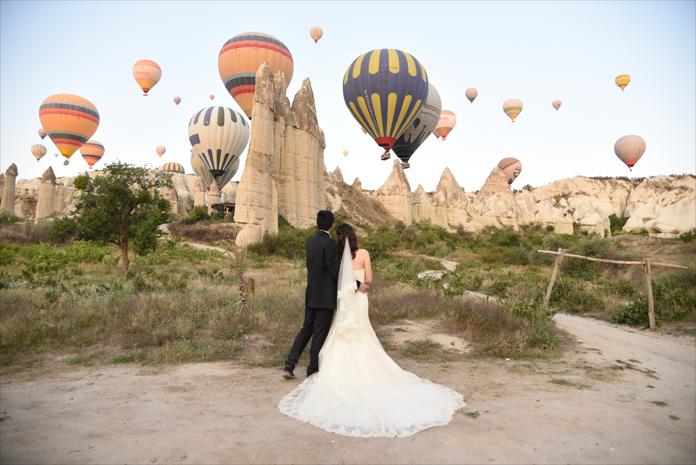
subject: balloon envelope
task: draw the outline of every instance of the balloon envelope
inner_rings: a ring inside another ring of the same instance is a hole
[[[175,96],[173,99],[174,103],[178,106],[180,104],[181,100],[182,99],[178,96]]]
[[[644,139],[637,135],[627,135],[618,139],[615,144],[614,149],[615,153],[619,159],[623,162],[630,168],[634,166],[642,156],[646,149],[646,143]]]
[[[559,100],[554,100],[552,103],[553,109],[554,107],[558,111],[561,106],[562,102]]]
[[[293,75],[294,65],[292,56],[288,48],[279,40],[271,35],[258,32],[248,32],[234,36],[224,44],[219,53],[218,62],[219,75],[229,93],[237,102],[248,117],[252,117],[252,106],[255,89],[255,81],[256,73],[263,62],[267,62],[273,74],[280,70],[285,74],[286,89],[291,81]]]
[[[160,171],[169,173],[178,174],[184,174],[185,172],[184,166],[176,162],[168,162],[166,163],[165,163],[161,166]]]
[[[233,162],[238,160],[249,140],[249,126],[244,117],[232,109],[220,106],[215,106],[202,109],[191,118],[188,128],[189,139],[194,151],[205,163],[221,189],[235,173],[238,165]]]
[[[498,164],[498,168],[501,169],[507,178],[508,184],[512,184],[519,175],[522,169],[522,165],[520,161],[515,158],[509,157],[501,160]]]
[[[344,74],[343,83],[344,100],[352,115],[365,130],[369,133],[376,143],[388,152],[395,142],[418,115],[428,94],[428,77],[425,69],[411,54],[395,49],[376,49],[361,55],[352,62]]]
[[[210,94],[209,97],[209,98],[211,101],[214,100],[215,97],[214,94]]]
[[[445,141],[447,136],[456,125],[456,115],[452,111],[446,110],[442,110],[440,117],[435,128],[435,132],[437,136],[441,137]]]
[[[321,27],[315,26],[310,29],[310,36],[314,41],[316,43],[320,40],[323,35],[323,31]]]
[[[349,153],[350,152],[346,149],[344,149],[343,148],[342,153],[344,156],[345,157],[347,157]]]
[[[39,115],[42,126],[59,151],[64,157],[69,159],[75,151],[79,149],[95,132],[98,127],[100,118],[96,107],[88,100],[76,95],[68,94],[55,94],[45,99],[40,106]]]
[[[38,162],[47,152],[47,150],[45,146],[41,144],[35,144],[31,146],[31,152],[32,154],[36,159]]]
[[[478,94],[478,92],[476,88],[469,88],[465,90],[465,95],[470,102],[473,103],[473,102],[476,98]]]
[[[166,150],[167,149],[163,146],[161,145],[156,147],[156,153],[161,157],[165,154]]]
[[[431,83],[429,83],[428,95],[421,111],[418,115],[395,143],[392,148],[394,152],[404,164],[408,163],[410,158],[436,127],[441,115],[441,99],[439,93]]]
[[[141,59],[134,63],[132,70],[133,76],[137,83],[143,91],[143,95],[147,96],[149,91],[160,81],[162,72],[160,66],[154,61],[146,59]]]
[[[630,75],[626,74],[620,74],[622,75],[618,75],[615,79],[615,84],[619,87],[620,87],[623,92],[626,87],[627,87],[631,80],[631,79]]]
[[[100,160],[103,156],[105,152],[104,146],[99,142],[95,140],[88,140],[80,149],[80,153],[90,168]]]
[[[506,100],[503,104],[503,110],[510,119],[514,122],[516,118],[521,112],[523,108],[523,104],[521,100],[515,98]]]
[[[44,130],[43,128],[39,128],[37,132],[40,138],[43,139],[45,138],[47,134]]]

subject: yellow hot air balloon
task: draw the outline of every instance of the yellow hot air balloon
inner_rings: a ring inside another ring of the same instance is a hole
[[[552,102],[552,104],[553,108],[558,111],[561,106],[562,102],[559,100],[557,99]]]
[[[45,146],[41,144],[35,144],[31,146],[31,151],[32,155],[36,158],[37,162],[47,153],[47,150]]]
[[[614,149],[616,155],[620,159],[628,166],[631,171],[633,167],[643,155],[646,149],[646,143],[644,139],[637,135],[627,135],[618,139],[615,144]]]
[[[174,103],[178,106],[180,104],[181,100],[182,99],[178,96],[175,96],[173,99]]]
[[[147,96],[149,91],[160,81],[162,72],[160,67],[155,61],[144,59],[140,59],[132,66],[132,74],[136,81],[143,91],[143,95]]]
[[[105,152],[104,146],[99,142],[95,140],[88,140],[80,149],[81,155],[88,165],[90,169],[102,158]]]
[[[344,149],[343,148],[342,153],[344,156],[345,157],[347,157],[349,153],[350,152],[346,149]]]
[[[616,85],[621,88],[622,92],[623,92],[626,87],[627,87],[631,80],[631,79],[630,75],[626,74],[622,74],[617,76],[616,75],[615,81]]]
[[[503,110],[510,119],[514,122],[516,118],[521,112],[523,108],[523,104],[521,100],[513,98],[506,100],[503,104]]]
[[[456,125],[456,115],[452,111],[446,110],[442,110],[439,120],[434,131],[435,135],[439,138],[441,137],[444,142],[447,136]]]
[[[478,94],[478,92],[476,88],[469,88],[465,90],[465,95],[470,102],[473,103],[473,102],[476,98]]]
[[[315,44],[322,38],[323,34],[323,31],[321,27],[315,26],[310,29],[310,37],[314,40]]]
[[[165,154],[166,150],[167,149],[163,146],[161,145],[156,147],[156,153],[161,157]]]
[[[520,161],[515,158],[509,157],[501,160],[498,164],[498,168],[502,170],[506,177],[509,185],[518,177],[522,169],[522,165]]]
[[[76,95],[68,94],[56,94],[45,99],[42,103],[39,110],[39,116],[42,126],[61,154],[68,159],[94,134],[99,124],[99,114],[95,106],[88,100]]]
[[[218,67],[220,76],[227,90],[251,120],[252,114],[252,105],[256,84],[255,79],[257,71],[263,62],[268,64],[273,75],[278,71],[284,72],[286,87],[290,83],[293,75],[294,67],[292,55],[286,46],[278,39],[270,35],[258,32],[246,32],[233,37],[225,43],[220,51],[218,59]]]
[[[160,171],[168,173],[177,174],[185,174],[185,171],[184,166],[176,162],[168,162],[166,163],[165,163],[161,166]]]

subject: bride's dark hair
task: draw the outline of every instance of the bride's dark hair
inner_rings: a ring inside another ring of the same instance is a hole
[[[343,223],[339,226],[336,231],[338,253],[339,259],[341,259],[345,245],[346,238],[348,241],[351,252],[352,258],[355,258],[355,254],[358,249],[357,237],[354,229],[351,225]]]

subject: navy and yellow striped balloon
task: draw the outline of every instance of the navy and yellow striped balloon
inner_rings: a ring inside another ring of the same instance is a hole
[[[376,49],[360,56],[351,63],[343,77],[343,92],[345,102],[353,116],[370,136],[387,152],[419,113],[428,94],[428,77],[425,69],[411,54],[395,49]]]

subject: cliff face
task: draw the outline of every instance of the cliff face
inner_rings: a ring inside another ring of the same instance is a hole
[[[295,227],[307,227],[315,224],[317,211],[326,208],[323,153],[325,146],[324,134],[318,125],[314,98],[310,81],[305,79],[291,106],[285,94],[285,77],[281,71],[272,76],[269,66],[263,63],[256,75],[256,90],[252,111],[251,139],[245,167],[238,187],[235,220],[242,228],[236,239],[237,245],[244,246],[260,241],[265,233],[276,234],[278,230],[277,215],[281,214]]]

